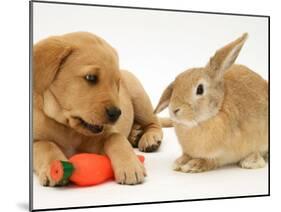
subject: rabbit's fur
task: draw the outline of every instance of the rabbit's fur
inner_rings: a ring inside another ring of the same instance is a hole
[[[205,67],[190,69],[180,74],[164,91],[156,108],[154,113],[158,113],[167,107],[169,107],[170,116],[174,123],[176,134],[183,150],[183,154],[175,162],[173,169],[184,172],[200,172],[216,168],[223,165],[237,163],[244,168],[259,168],[265,166],[265,160],[268,150],[268,82],[245,66],[233,64],[239,53],[247,37],[246,33],[238,39],[218,50]]]

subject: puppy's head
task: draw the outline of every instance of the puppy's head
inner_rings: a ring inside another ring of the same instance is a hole
[[[78,33],[73,33],[60,36],[51,37],[41,41],[34,46],[33,56],[34,92],[42,95],[44,100],[43,109],[48,116],[64,124],[73,128],[82,134],[90,136],[102,133],[105,126],[109,126],[115,123],[121,114],[119,107],[119,93],[120,75],[118,61],[118,57],[114,49],[102,39],[89,33],[80,32]]]
[[[157,114],[167,107],[169,107],[170,117],[177,123],[190,127],[196,126],[197,124],[210,118],[218,113],[222,104],[224,95],[224,72],[233,64],[239,53],[247,37],[247,34],[244,35],[231,43],[220,49],[216,53],[205,67],[201,68],[196,68],[190,69],[182,73],[165,89],[155,110]]]

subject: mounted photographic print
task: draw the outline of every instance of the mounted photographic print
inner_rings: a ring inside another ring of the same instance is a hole
[[[78,3],[31,1],[30,6],[30,144],[30,207],[32,211],[159,203],[245,197],[269,196],[269,191],[269,17],[261,15],[229,14],[222,13],[104,5],[95,5]]]

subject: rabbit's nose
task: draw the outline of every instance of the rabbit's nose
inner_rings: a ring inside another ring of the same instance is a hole
[[[173,110],[174,114],[176,115],[180,110],[178,107],[177,109]]]

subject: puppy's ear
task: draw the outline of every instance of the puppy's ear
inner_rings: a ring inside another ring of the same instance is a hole
[[[62,63],[67,57],[71,53],[71,49],[70,45],[65,42],[59,37],[51,37],[37,43],[33,48],[33,79],[34,91],[40,93],[44,92],[50,85],[55,78],[57,72],[59,68]]]
[[[242,36],[217,51],[213,57],[212,57],[207,65],[207,69],[206,69],[210,77],[219,79],[223,77],[224,71],[228,69],[234,63],[240,52],[240,51],[248,36],[249,35],[245,32]]]
[[[170,100],[173,90],[173,81],[164,91],[161,97],[157,106],[154,111],[155,114],[160,112],[166,108],[169,104]]]

